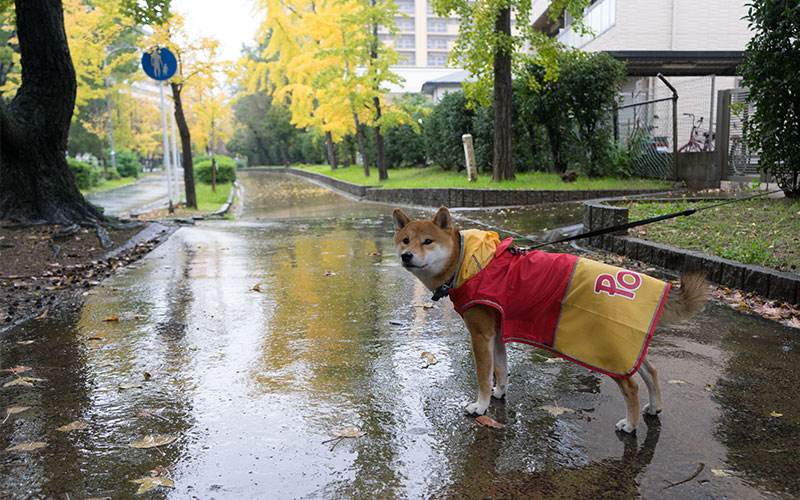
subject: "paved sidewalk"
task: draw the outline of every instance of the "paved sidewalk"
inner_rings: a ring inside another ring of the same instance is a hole
[[[168,195],[167,178],[165,172],[156,172],[142,178],[135,183],[123,186],[115,189],[93,193],[86,196],[88,201],[103,208],[106,215],[119,215],[139,209],[160,207],[168,205]],[[183,189],[182,176],[179,189]]]

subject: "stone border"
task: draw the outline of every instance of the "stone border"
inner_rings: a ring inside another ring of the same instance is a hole
[[[619,190],[504,190],[461,188],[415,188],[381,189],[374,186],[365,186],[334,179],[325,175],[299,169],[278,167],[274,168],[265,167],[249,168],[240,171],[268,171],[288,173],[313,180],[365,200],[391,204],[397,203],[435,207],[443,205],[453,208],[472,208],[539,204],[582,201],[591,199],[663,193],[665,189]]]
[[[800,305],[800,277],[791,273],[781,272],[761,266],[749,265],[689,250],[680,249],[626,236],[627,231],[590,238],[590,245],[661,267],[680,272],[697,271],[703,272],[709,281],[727,287],[750,291],[767,298]],[[584,228],[587,232],[628,222],[628,208],[603,204],[608,201],[620,201],[607,198],[606,200],[595,200],[584,203]]]
[[[229,210],[233,202],[236,193],[239,187],[238,181],[234,181],[231,186],[229,197],[219,210],[213,212],[208,216],[222,216],[226,214]]]

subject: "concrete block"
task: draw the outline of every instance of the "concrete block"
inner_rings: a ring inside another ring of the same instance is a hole
[[[748,291],[752,291],[763,297],[767,297],[769,292],[769,275],[766,273],[769,271],[759,266],[743,265],[743,281],[742,288]]]
[[[722,271],[723,267],[727,262],[726,260],[714,256],[704,255],[702,258],[701,268],[707,279],[714,283],[722,283]]]
[[[674,249],[666,249],[665,254],[665,258],[664,267],[671,270],[679,271],[685,268],[686,253],[685,251]]]
[[[638,241],[634,239],[623,239],[626,243],[625,254],[628,258],[633,259],[638,259],[638,256],[640,245]]]
[[[773,299],[800,305],[800,277],[787,273],[775,271],[768,272],[769,288],[767,296]]]
[[[565,202],[568,201],[572,201],[570,194],[570,191],[554,191],[553,194],[553,201],[557,203]]]
[[[722,263],[721,269],[720,284],[728,287],[741,289],[743,287],[744,269],[745,269],[744,265],[730,261],[725,260]]]
[[[527,204],[532,205],[537,205],[542,203],[542,195],[541,191],[531,190],[526,191]]]

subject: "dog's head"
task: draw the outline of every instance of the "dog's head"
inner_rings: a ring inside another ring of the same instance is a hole
[[[431,291],[446,281],[455,270],[460,249],[458,230],[454,225],[450,214],[446,207],[441,207],[432,219],[424,220],[411,220],[401,209],[396,208],[393,213],[393,219],[395,230],[395,245],[403,266],[423,282]]]

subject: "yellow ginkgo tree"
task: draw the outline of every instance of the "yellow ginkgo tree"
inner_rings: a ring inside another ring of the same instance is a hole
[[[248,68],[250,92],[263,87],[269,88],[275,102],[286,102],[291,112],[293,124],[298,127],[317,131],[325,135],[328,148],[329,163],[336,168],[333,144],[349,133],[360,134],[360,120],[371,120],[376,129],[378,148],[378,164],[382,179],[386,177],[383,163],[381,129],[387,122],[381,118],[382,95],[386,92],[381,87],[383,82],[399,80],[388,68],[399,60],[397,53],[382,43],[377,36],[378,25],[393,27],[397,9],[393,2],[373,2],[369,0],[260,0],[258,5],[266,14],[257,36],[267,44],[260,61],[250,61]],[[359,145],[368,175],[363,139],[359,136]]]

